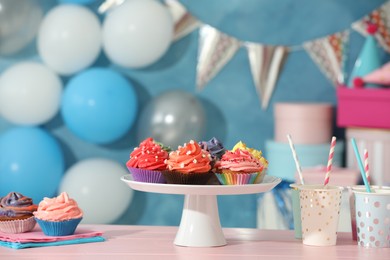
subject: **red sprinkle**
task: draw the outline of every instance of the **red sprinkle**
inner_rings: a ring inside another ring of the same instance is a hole
[[[378,28],[378,26],[377,25],[372,23],[368,23],[367,26],[366,30],[368,34],[373,35],[377,32]]]
[[[365,83],[363,79],[360,77],[355,77],[353,80],[353,87],[356,88],[363,88]]]

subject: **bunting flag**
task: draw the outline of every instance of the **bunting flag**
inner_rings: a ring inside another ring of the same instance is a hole
[[[197,67],[197,76],[196,81],[197,89],[201,90],[230,60],[234,55],[237,51],[240,46],[240,42],[236,39],[225,34],[212,27],[207,25],[203,25],[200,29],[199,36],[198,58]]]
[[[347,58],[347,51],[346,51],[349,40],[349,30],[344,31],[336,33],[313,41],[307,42],[303,44],[304,49],[308,52],[313,61],[318,65],[320,69],[332,83],[336,86],[340,85],[345,83],[346,76],[345,70],[345,66]]]
[[[283,46],[266,46],[254,43],[246,43],[246,48],[247,48],[251,71],[257,93],[261,102],[262,109],[267,109],[270,100],[274,90],[280,72],[288,53],[288,48]]]
[[[165,3],[172,15],[174,22],[174,39],[172,40],[176,41],[184,37],[199,27],[201,23],[194,17],[190,14],[182,4],[176,0],[165,0]]]
[[[368,33],[366,29],[368,23],[376,25],[378,29],[374,36],[378,42],[386,52],[390,52],[390,1],[388,1],[379,8],[375,10],[358,21],[353,23],[351,27],[358,32],[365,36],[368,36]]]

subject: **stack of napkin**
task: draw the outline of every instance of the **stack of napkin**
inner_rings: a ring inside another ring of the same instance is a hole
[[[35,247],[54,246],[75,244],[95,242],[102,242],[106,240],[102,237],[103,233],[98,231],[94,231],[81,228],[78,228],[73,235],[65,236],[46,236],[38,226],[30,232],[15,234],[0,232],[0,246],[3,246],[16,249]]]

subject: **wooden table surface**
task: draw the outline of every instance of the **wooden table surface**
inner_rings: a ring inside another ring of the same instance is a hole
[[[241,228],[229,228],[223,229],[227,242],[227,246],[206,248],[195,248],[174,246],[173,242],[178,227],[143,226],[106,225],[79,225],[81,227],[104,232],[105,242],[60,246],[20,249],[19,250],[0,247],[0,260],[25,259],[53,259],[57,260],[70,259],[92,259],[96,260],[103,259],[107,260],[120,259],[195,259],[199,260],[210,259],[260,259],[264,260],[279,259],[317,259],[346,259],[354,260],[365,259],[374,260],[381,259],[390,259],[390,248],[364,248],[357,245],[356,241],[352,241],[350,233],[343,232],[338,234],[337,245],[328,247],[316,247],[303,245],[301,241],[294,238],[293,231],[279,230],[265,230]]]

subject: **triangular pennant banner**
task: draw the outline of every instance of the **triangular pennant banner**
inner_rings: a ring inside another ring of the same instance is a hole
[[[246,43],[250,65],[252,75],[256,89],[258,95],[263,109],[267,109],[269,102],[271,98],[278,78],[285,59],[287,57],[288,51],[287,47],[279,46],[266,46],[254,43]]]
[[[376,25],[378,29],[374,36],[378,42],[383,48],[386,52],[390,52],[390,1],[388,1],[379,8],[375,10],[368,15],[367,15],[360,20],[355,22],[351,25],[353,29],[365,36],[368,36],[368,33],[366,29],[368,23]]]
[[[212,27],[207,25],[203,25],[200,29],[199,34],[199,47],[198,51],[197,74],[196,84],[198,89],[203,89],[206,84],[227,64],[237,51],[240,46],[240,42],[236,39],[225,34],[224,34]]]
[[[312,41],[304,43],[303,46],[313,60],[319,67],[320,69],[332,83],[336,86],[340,84],[344,84],[346,77],[345,72],[345,68],[347,53],[347,47],[349,39],[349,32],[347,29],[346,31],[337,33]]]
[[[166,5],[170,11],[174,20],[174,39],[172,40],[176,41],[182,38],[190,33],[199,27],[201,23],[194,17],[190,14],[182,4],[176,0],[165,0]]]

